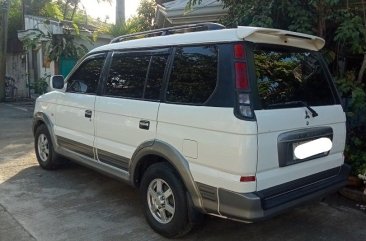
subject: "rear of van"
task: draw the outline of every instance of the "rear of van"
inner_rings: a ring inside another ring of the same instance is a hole
[[[312,199],[319,198],[344,186],[350,167],[345,165],[343,153],[345,145],[346,131],[346,118],[331,76],[319,51],[324,45],[324,40],[313,36],[280,30],[255,28],[238,27],[238,36],[243,40],[233,44],[234,67],[237,97],[236,115],[246,121],[255,121],[257,125],[257,164],[255,178],[247,181],[256,181],[256,192],[242,194],[220,189],[218,194],[220,202],[219,209],[221,215],[236,219],[252,221],[273,215],[286,209]]]

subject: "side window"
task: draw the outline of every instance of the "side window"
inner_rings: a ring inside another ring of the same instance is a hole
[[[148,100],[159,100],[161,88],[165,70],[166,65],[168,56],[160,56],[156,55],[158,56],[152,56],[150,65],[149,72],[146,84],[144,98]]]
[[[217,79],[218,52],[216,46],[202,46],[200,47],[181,47],[176,49],[175,57],[171,74],[167,89],[166,98],[168,102],[195,104],[204,104],[211,95],[216,87]]]
[[[113,57],[108,77],[106,84],[105,93],[106,95],[122,97],[133,98],[143,98],[143,92],[148,69],[151,56],[132,56],[120,54],[113,54]]]
[[[85,61],[74,73],[68,80],[67,91],[68,92],[80,93],[87,94],[95,94],[97,90],[99,80],[103,67],[105,59],[104,54],[103,56],[98,56]]]

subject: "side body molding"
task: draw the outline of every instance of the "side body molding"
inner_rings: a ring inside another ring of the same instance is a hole
[[[187,189],[191,196],[192,200],[194,206],[202,211],[206,211],[205,210],[202,203],[202,199],[198,188],[195,183],[190,170],[188,162],[181,153],[168,143],[158,140],[150,140],[140,145],[136,150],[131,159],[129,170],[130,170],[131,184],[135,186],[136,184],[137,175],[136,171],[141,163],[140,162],[145,156],[152,155],[159,156],[167,161],[176,169],[185,185]]]

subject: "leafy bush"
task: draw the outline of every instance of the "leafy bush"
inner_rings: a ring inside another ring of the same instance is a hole
[[[50,77],[50,75],[46,75],[37,80],[29,86],[32,89],[34,89],[34,93],[37,94],[43,94],[47,92],[48,85],[48,81],[47,81]]]
[[[345,158],[348,163],[352,165],[352,171],[354,175],[366,173],[366,118],[365,114],[366,108],[366,97],[365,86],[361,83],[356,82],[355,72],[351,71],[346,73],[346,74],[343,78],[339,78],[336,82],[338,86],[338,89],[340,92],[344,101],[344,105],[347,116],[347,143],[345,151]]]

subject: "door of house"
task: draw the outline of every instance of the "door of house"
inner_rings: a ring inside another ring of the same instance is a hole
[[[75,65],[77,61],[77,59],[65,57],[61,57],[60,60],[60,74],[64,76],[65,77],[67,76]]]

